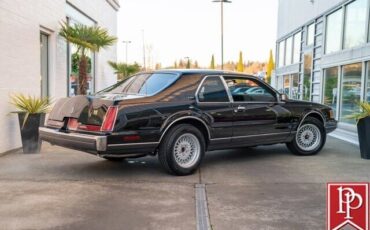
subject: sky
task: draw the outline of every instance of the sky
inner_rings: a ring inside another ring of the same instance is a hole
[[[118,16],[118,61],[126,63],[126,45],[121,41],[132,41],[127,46],[127,57],[128,63],[138,62],[141,66],[143,62],[143,47],[145,47],[146,61],[152,64],[161,63],[163,67],[172,66],[175,61],[189,57],[193,62],[197,60],[200,66],[206,67],[210,65],[212,53],[214,54],[216,63],[221,64],[221,10],[220,3],[215,3],[210,0],[120,0],[121,7]],[[278,0],[232,0],[232,3],[224,3],[224,62],[231,61],[237,62],[239,58],[239,51],[243,52],[244,61],[268,61],[270,48],[274,53],[277,27],[277,14]]]

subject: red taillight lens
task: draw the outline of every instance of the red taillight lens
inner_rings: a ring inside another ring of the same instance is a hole
[[[105,115],[105,117],[103,123],[101,127],[101,131],[106,131],[110,132],[113,131],[114,125],[116,120],[117,114],[118,109],[117,106],[110,106],[107,111]]]
[[[67,126],[69,130],[77,130],[78,126],[78,120],[75,118],[70,118],[69,117]]]

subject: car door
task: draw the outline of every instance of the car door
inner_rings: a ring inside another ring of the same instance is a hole
[[[231,142],[232,133],[233,129],[232,125],[233,123],[233,110],[231,101],[230,96],[227,91],[226,86],[223,80],[220,76],[206,76],[202,81],[199,86],[196,94],[196,107],[200,112],[203,119],[207,121],[211,129],[211,142],[212,146],[223,144]]]
[[[233,99],[233,134],[232,143],[241,145],[253,143],[255,144],[272,143],[282,141],[287,138],[290,131],[289,119],[284,119],[290,116],[290,112],[281,106],[277,97],[277,93],[264,83],[254,78],[231,76],[223,76]]]

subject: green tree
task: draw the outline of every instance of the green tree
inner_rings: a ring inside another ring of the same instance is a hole
[[[269,61],[268,62],[266,72],[266,82],[270,84],[271,82],[271,78],[272,72],[274,69],[275,64],[274,63],[272,50],[270,49]]]
[[[186,68],[189,69],[191,68],[191,63],[189,57],[187,60]]]
[[[85,95],[87,91],[88,86],[87,82],[88,72],[88,59],[87,52],[98,52],[102,49],[112,45],[116,42],[117,38],[109,35],[107,30],[98,26],[88,26],[80,24],[69,25],[66,23],[61,23],[61,29],[59,33],[60,36],[66,39],[67,42],[74,44],[77,48],[77,54],[79,55],[78,74],[79,75],[78,80],[79,83],[78,86],[77,94],[81,95]]]
[[[243,57],[242,53],[240,50],[239,56],[239,60],[237,66],[237,71],[240,72],[244,72],[244,68]]]
[[[212,55],[210,67],[210,69],[215,69],[215,62],[214,55]]]
[[[134,64],[128,65],[126,63],[122,63],[118,62],[108,61],[108,63],[113,69],[117,75],[117,79],[119,80],[123,80],[128,77],[140,71],[141,67],[140,65],[139,65],[135,62]]]

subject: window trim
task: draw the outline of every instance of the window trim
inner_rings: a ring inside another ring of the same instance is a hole
[[[222,75],[207,75],[203,77],[203,78],[199,84],[197,89],[195,92],[195,99],[197,104],[217,104],[232,103],[233,101],[232,97],[229,91],[225,81]],[[218,77],[221,81],[224,88],[227,94],[228,98],[229,101],[221,102],[209,102],[199,101],[198,95],[201,88],[205,80],[210,77]]]

